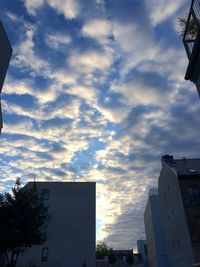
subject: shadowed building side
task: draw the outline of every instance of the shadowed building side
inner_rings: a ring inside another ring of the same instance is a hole
[[[158,194],[158,190],[156,189],[150,189],[149,194],[148,200],[146,206],[144,214],[145,231],[146,233],[147,244],[149,259],[149,266],[152,267],[169,267],[168,260],[164,230],[162,218],[160,208],[160,206]]]
[[[5,31],[1,22],[0,20],[0,93],[1,93],[4,82],[6,75],[9,63],[11,58],[12,52],[12,48],[9,41]],[[0,101],[0,133],[3,126],[2,118],[1,103],[1,99]]]
[[[24,267],[34,266],[37,267],[82,267],[85,262],[87,267],[95,267],[96,227],[96,184],[92,182],[37,182],[37,187],[43,201],[49,208],[49,212],[51,217],[47,229],[48,240],[42,245],[34,246],[26,251],[19,259],[17,266]],[[26,186],[32,186],[31,182]]]
[[[166,155],[162,157],[162,168],[159,179],[159,199],[163,220],[169,263],[171,267],[190,267],[195,266],[200,263],[200,159],[174,159],[173,156]]]

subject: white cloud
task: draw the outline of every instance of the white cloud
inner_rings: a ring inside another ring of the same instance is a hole
[[[150,11],[150,15],[153,25],[155,26],[170,18],[173,15],[186,3],[186,0],[175,0],[177,1],[172,0],[168,0],[167,2],[164,0],[160,0],[158,5],[158,1],[156,0],[146,0],[146,4]]]
[[[157,48],[150,26],[146,24],[146,28],[141,27],[139,23],[126,23],[122,24],[118,22],[113,22],[113,33],[115,40],[118,53],[120,56],[122,61],[121,64],[121,75],[123,75],[131,69],[135,67],[140,63],[148,59],[149,60],[154,58],[156,54]]]
[[[104,117],[107,121],[115,123],[120,123],[125,119],[128,114],[128,113],[130,110],[130,106],[127,105],[121,106],[114,108],[104,107],[98,104],[94,105],[94,106]]]
[[[32,25],[28,25],[25,30],[25,38],[14,48],[15,56],[12,60],[12,64],[17,68],[32,70],[34,76],[34,73],[41,74],[41,72],[47,71],[49,67],[47,62],[36,55],[35,50],[35,44],[33,40],[36,28]]]
[[[79,8],[78,1],[76,0],[46,0],[49,5],[56,9],[58,13],[64,14],[64,16],[68,19],[72,19],[76,17],[79,13]]]
[[[113,85],[112,90],[115,92],[120,93],[124,96],[126,100],[125,100],[130,106],[133,105],[140,105],[138,104],[150,105],[152,104],[157,106],[158,105],[167,105],[167,101],[163,101],[165,94],[164,90],[162,91],[155,88],[153,86],[147,85],[141,81],[132,81],[130,82],[124,82],[123,84],[119,84]]]
[[[52,7],[59,13],[64,15],[66,19],[71,19],[75,18],[78,14],[79,12],[79,8],[78,1],[76,0],[21,0],[23,1],[25,6],[27,9],[28,13],[32,15],[36,15],[36,12],[38,8],[39,8],[46,3],[50,5]]]
[[[61,50],[61,48],[66,49],[66,45],[70,44],[71,40],[72,39],[68,36],[63,34],[47,34],[45,40],[46,44],[51,48],[57,50],[60,48]]]
[[[22,0],[24,3],[25,7],[26,7],[29,14],[34,15],[36,14],[36,10],[41,6],[44,4],[45,0]]]
[[[98,92],[95,88],[83,86],[81,85],[75,85],[77,86],[67,88],[65,91],[66,93],[71,94],[84,99],[90,102],[91,104],[96,103],[96,102],[98,98]]]
[[[78,69],[79,68],[84,72],[90,71],[99,70],[105,71],[105,69],[109,68],[112,63],[112,54],[108,51],[88,50],[90,51],[88,51],[81,53],[75,53],[70,56],[69,61],[70,66],[74,67]]]
[[[111,24],[108,20],[102,19],[93,19],[93,20],[86,22],[87,23],[83,26],[82,31],[83,35],[87,36],[100,40],[103,38],[107,37],[111,34],[111,30],[112,30]]]

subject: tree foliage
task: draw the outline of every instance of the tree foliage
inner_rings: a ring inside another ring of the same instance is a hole
[[[113,248],[112,248],[108,246],[107,245],[107,244],[103,242],[98,242],[100,243],[97,243],[96,247],[96,251],[97,255],[107,255],[111,253],[112,250],[113,252]]]
[[[17,179],[16,183],[11,193],[0,194],[0,249],[1,253],[5,253],[7,260],[7,265],[10,267],[15,267],[19,256],[22,253],[28,248],[34,245],[38,245],[42,244],[47,240],[46,229],[49,216],[48,215],[48,207],[45,207],[40,199],[35,182],[31,188],[29,187],[21,188],[20,180]]]
[[[187,31],[187,35],[188,35],[190,39],[195,39],[198,31],[198,27],[195,21],[191,16],[191,20],[190,18],[189,23],[188,20],[188,14],[185,16],[179,17],[178,20],[178,31],[181,36],[184,36],[187,24],[187,21],[188,23],[188,26]]]

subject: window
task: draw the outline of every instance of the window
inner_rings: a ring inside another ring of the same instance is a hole
[[[41,260],[43,261],[47,261],[48,259],[48,251],[49,251],[48,247],[43,247],[42,250],[42,255]]]
[[[42,189],[41,192],[41,200],[49,200],[50,194],[50,190],[48,189]]]
[[[144,251],[147,256],[148,254],[147,245],[145,243],[144,245]]]
[[[200,187],[196,185],[192,186],[189,186],[188,188],[188,192],[190,200],[193,204],[200,204]]]

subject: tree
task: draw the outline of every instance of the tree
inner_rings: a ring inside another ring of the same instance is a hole
[[[186,27],[187,25],[187,21],[188,23],[188,24],[187,33],[190,38],[191,39],[195,39],[198,31],[198,27],[197,24],[193,18],[192,16],[190,20],[189,19],[189,23],[188,20],[188,15],[180,17],[178,19],[178,24],[179,28],[178,31],[181,36],[184,36]]]
[[[126,256],[126,260],[127,264],[132,266],[134,263],[134,258],[133,254],[129,254]]]
[[[97,259],[102,258],[100,257],[108,256],[109,264],[113,265],[116,261],[115,257],[113,253],[113,248],[109,247],[106,243],[102,242],[98,242],[100,243],[97,243],[96,248],[96,253]]]
[[[107,246],[107,244],[103,242],[99,242],[98,244],[97,242],[96,249],[96,254],[99,255],[106,255],[110,254],[111,250],[112,252],[113,250],[111,247]]]
[[[27,187],[21,188],[20,178],[18,178],[13,189],[11,193],[0,194],[0,251],[6,255],[7,267],[15,267],[20,254],[21,254],[28,248],[34,245],[39,245],[44,243],[47,239],[46,228],[49,217],[48,212],[48,207],[45,207],[40,199],[37,189],[35,181],[32,187]]]

